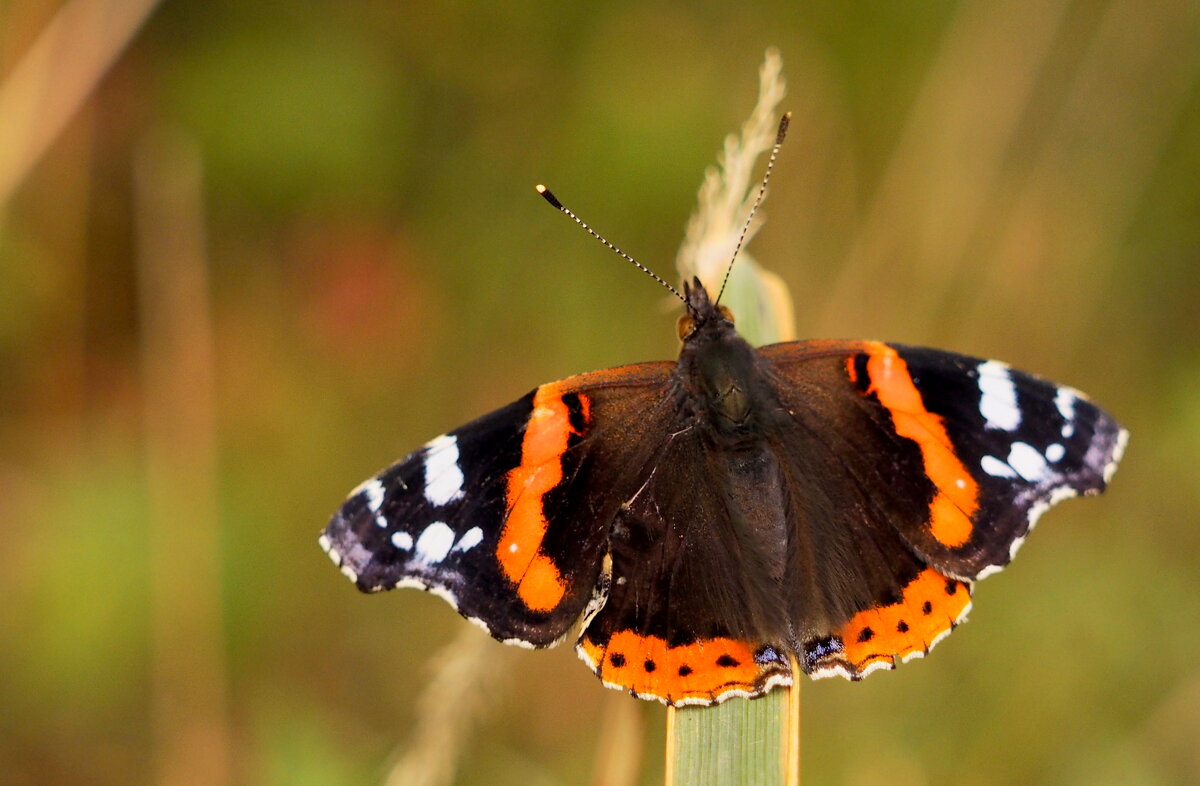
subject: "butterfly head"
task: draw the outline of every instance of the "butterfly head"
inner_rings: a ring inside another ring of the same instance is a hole
[[[684,282],[684,300],[686,311],[679,319],[677,324],[679,339],[686,342],[704,332],[717,333],[731,331],[734,325],[733,313],[726,307],[713,302],[699,279],[694,278],[692,283]]]

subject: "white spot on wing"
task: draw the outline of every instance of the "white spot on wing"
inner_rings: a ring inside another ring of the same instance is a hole
[[[1068,387],[1059,387],[1054,400],[1055,405],[1064,421],[1061,431],[1063,437],[1068,438],[1074,434],[1075,404],[1078,398],[1078,392]]]
[[[415,558],[420,562],[427,565],[439,563],[448,555],[454,542],[454,532],[445,522],[435,521],[426,527],[416,541],[415,546]]]
[[[1006,566],[1002,565],[989,565],[979,571],[975,577],[976,582],[982,580],[992,575],[1001,571]]]
[[[412,536],[408,532],[402,531],[397,531],[391,537],[392,544],[398,549],[406,551],[412,549],[414,544]]]
[[[598,664],[587,652],[581,644],[576,644],[575,651],[577,655],[587,666],[591,670],[595,672]]]
[[[1017,403],[1017,392],[1008,367],[1004,364],[997,361],[987,361],[978,365],[979,387],[981,392],[980,413],[985,419],[987,427],[1014,431],[1021,423],[1021,413]]]
[[[453,551],[467,551],[479,544],[482,540],[483,536],[482,530],[478,527],[473,527],[466,532],[462,536],[452,548]]]
[[[1017,478],[1017,473],[1009,465],[993,456],[989,455],[985,455],[981,460],[981,468],[990,476],[1001,478]]]
[[[440,585],[430,584],[425,587],[426,591],[442,599],[457,610],[459,606],[458,600],[455,594],[448,588]]]
[[[850,671],[843,665],[839,664],[829,665],[813,671],[809,676],[814,680],[821,679],[825,679],[838,676],[848,679],[852,678]]]
[[[372,478],[362,487],[362,492],[366,497],[368,508],[374,513],[379,513],[383,503],[385,494],[385,490],[378,478]]]
[[[1054,443],[1046,447],[1045,456],[1048,461],[1053,463],[1061,460],[1065,454],[1065,449],[1063,445],[1058,443]]]
[[[379,478],[371,478],[360,486],[359,492],[365,496],[367,507],[374,516],[375,524],[381,528],[387,528],[387,521],[381,513],[385,495],[385,489]]]
[[[1045,478],[1049,470],[1045,457],[1031,445],[1023,442],[1015,442],[1012,446],[1006,463],[1025,480],[1029,482],[1036,482]]]
[[[459,465],[460,456],[456,437],[445,433],[426,444],[424,461],[425,479],[425,497],[433,505],[440,506],[445,505],[462,497],[463,493],[464,476]]]
[[[890,670],[896,668],[892,660],[876,660],[867,665],[867,667],[861,670],[858,675],[859,678],[864,678],[875,671],[883,669]]]
[[[1128,441],[1129,433],[1127,430],[1122,429],[1119,434],[1113,451],[1111,461],[1103,468],[1103,479],[1106,484],[1110,482],[1119,462],[1123,456]]]

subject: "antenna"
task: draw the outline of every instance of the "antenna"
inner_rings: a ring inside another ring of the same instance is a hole
[[[569,217],[594,238],[653,278],[686,304],[687,300],[673,286],[629,255],[624,252],[592,229],[573,212],[562,204],[546,186],[539,184],[534,187],[540,195],[552,206]]]
[[[728,281],[731,270],[744,241],[752,220],[764,198],[765,192],[772,170],[775,161],[786,135],[790,123],[791,113],[789,112],[783,115],[780,121],[775,142],[771,153],[761,185],[752,207],[746,220],[732,256],[715,303],[719,302]]]

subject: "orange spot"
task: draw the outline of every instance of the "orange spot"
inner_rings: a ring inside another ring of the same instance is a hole
[[[933,536],[942,544],[952,547],[960,546],[968,542],[971,536],[973,526],[970,519],[963,511],[959,504],[944,492],[939,492],[932,503],[930,525]]]
[[[964,545],[970,538],[972,530],[971,518],[978,509],[978,485],[953,451],[941,417],[926,410],[906,363],[893,348],[879,342],[867,342],[866,347],[869,354],[867,369],[871,384],[869,391],[876,394],[881,404],[890,411],[898,435],[915,440],[921,451],[926,472],[939,491],[931,506],[929,523],[933,536],[944,545],[952,548]],[[852,358],[847,364],[852,381],[856,381]]]
[[[548,611],[554,608],[561,600],[565,592],[565,585],[556,566],[550,558],[539,553],[530,562],[526,572],[520,580],[518,588],[520,597],[530,608],[540,611]]]
[[[901,601],[897,604],[861,611],[835,633],[843,642],[843,657],[858,674],[874,663],[928,651],[940,636],[950,630],[970,603],[969,585],[949,579],[928,567],[905,587]]]
[[[517,585],[518,595],[530,609],[548,612],[559,604],[567,587],[552,559],[539,551],[548,525],[542,505],[544,495],[562,481],[562,455],[567,448],[570,435],[575,432],[570,423],[569,411],[557,382],[538,387],[534,397],[533,410],[524,434],[520,464],[509,473],[507,481],[507,500],[509,512],[500,536],[497,555],[505,575]],[[590,418],[590,406],[586,397],[579,395],[585,422]]]
[[[598,675],[608,684],[621,686],[644,696],[653,696],[674,704],[688,700],[711,703],[730,691],[741,691],[758,694],[762,691],[761,677],[765,669],[754,661],[754,646],[745,642],[724,638],[701,640],[688,645],[670,647],[659,637],[638,635],[632,631],[622,631],[613,635],[605,646],[598,645],[585,634],[580,640],[579,649],[598,671]]]

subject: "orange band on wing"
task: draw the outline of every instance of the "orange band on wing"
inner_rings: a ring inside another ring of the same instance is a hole
[[[661,637],[641,636],[630,630],[616,632],[605,645],[596,644],[585,633],[577,648],[606,684],[624,688],[644,697],[656,697],[670,704],[689,703],[712,703],[733,692],[758,695],[766,689],[762,676],[764,668],[755,661],[753,647],[748,643],[726,638],[700,640],[688,645],[669,647]]]
[[[937,488],[937,494],[931,505],[929,524],[934,538],[944,545],[952,548],[961,546],[969,541],[973,529],[971,518],[978,509],[978,485],[953,451],[949,437],[939,416],[926,410],[906,363],[894,348],[879,342],[867,342],[865,346],[869,356],[867,368],[870,384],[867,393],[874,392],[880,402],[891,414],[897,434],[915,441],[921,450],[926,473]],[[847,364],[852,381],[857,381],[852,357]]]
[[[549,611],[556,607],[565,594],[566,586],[554,561],[540,551],[548,525],[543,506],[544,495],[562,481],[562,456],[567,449],[570,436],[576,432],[570,421],[570,413],[557,382],[539,386],[534,396],[533,409],[524,434],[520,464],[510,472],[507,481],[507,502],[509,511],[499,541],[497,555],[505,575],[517,585],[518,595],[529,608],[538,611]],[[585,422],[589,420],[588,399],[579,395]]]
[[[859,675],[869,670],[872,665],[881,662],[890,667],[894,657],[905,658],[923,655],[959,622],[970,605],[969,584],[946,577],[928,567],[905,587],[900,603],[861,611],[835,633],[845,645],[841,656]]]

